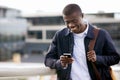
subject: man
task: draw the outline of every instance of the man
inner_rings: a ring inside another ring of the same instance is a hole
[[[97,38],[94,50],[88,51],[88,47],[90,40],[94,39],[95,36],[94,35],[93,31],[94,27],[90,24],[89,23],[84,21],[83,18],[83,14],[81,8],[76,4],[68,4],[63,10],[63,18],[67,27],[57,32],[54,37],[47,54],[45,60],[45,65],[51,68],[52,69],[56,69],[57,75],[58,80],[97,80],[95,76],[95,73],[91,64],[91,62],[95,63],[96,66],[99,72],[102,79],[100,80],[112,80],[109,72],[109,68],[110,66],[118,63],[120,58],[114,47],[113,42],[109,34],[105,30],[101,29],[99,31],[98,38]],[[64,53],[68,53],[71,54],[72,57],[70,58],[66,56],[63,56]]]

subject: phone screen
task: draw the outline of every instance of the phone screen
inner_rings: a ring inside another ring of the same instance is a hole
[[[63,53],[63,55],[69,57],[67,58],[71,58],[71,53]]]

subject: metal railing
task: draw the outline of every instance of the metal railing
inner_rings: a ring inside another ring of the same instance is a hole
[[[8,77],[23,76],[29,76],[42,75],[46,75],[55,74],[55,70],[52,70],[47,67],[44,66],[44,64],[34,63],[0,63],[0,77]]]
[[[42,64],[38,63],[0,63],[0,80],[7,80],[4,78],[9,78],[9,80],[15,80],[10,78],[13,78],[23,76],[42,76],[51,75],[55,75],[56,74],[54,69],[52,70],[47,67],[43,66],[45,65],[41,63]],[[112,67],[114,71],[117,78],[117,80],[120,80],[120,75],[119,77],[120,73],[120,66],[114,66]],[[40,80],[42,79],[37,79]]]

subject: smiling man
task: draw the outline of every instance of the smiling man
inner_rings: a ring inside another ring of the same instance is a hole
[[[67,27],[57,32],[54,37],[51,44],[45,59],[45,65],[51,68],[52,69],[56,69],[57,73],[57,80],[97,80],[97,78],[95,75],[95,73],[92,65],[91,62],[95,63],[95,65],[97,68],[100,74],[101,78],[101,80],[112,80],[109,70],[111,65],[117,64],[118,63],[120,58],[113,44],[113,42],[110,36],[106,30],[100,29],[99,32],[95,46],[94,50],[88,51],[88,47],[90,40],[94,39],[94,37],[95,37],[93,32],[94,28],[93,25],[92,25],[85,21],[83,19],[84,16],[80,7],[76,4],[68,4],[63,10],[63,18]],[[70,57],[64,56],[64,53],[68,53],[72,56]]]

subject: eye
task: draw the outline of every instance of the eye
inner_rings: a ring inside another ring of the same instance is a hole
[[[71,22],[77,23],[78,21],[79,20],[75,19]]]

